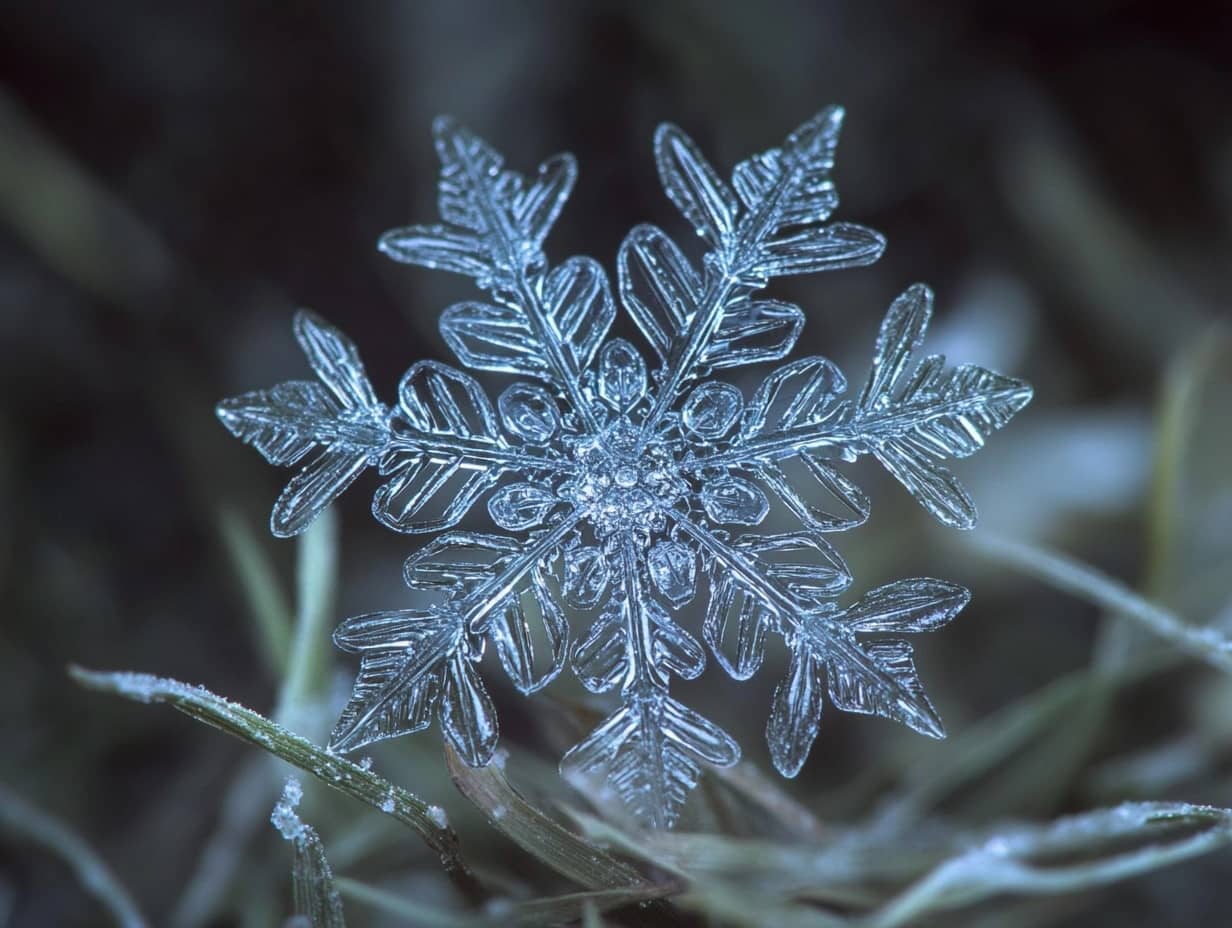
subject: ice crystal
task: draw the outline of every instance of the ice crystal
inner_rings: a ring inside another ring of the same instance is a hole
[[[771,370],[750,399],[712,374],[723,369],[781,360],[792,350],[805,318],[799,306],[755,296],[773,277],[869,265],[883,253],[884,239],[861,225],[827,222],[838,201],[830,175],[843,111],[829,107],[773,148],[741,162],[724,182],[680,129],[664,124],[655,135],[655,157],[665,192],[703,240],[707,252],[699,268],[663,229],[641,224],[626,237],[618,256],[618,299],[648,342],[650,363],[632,343],[607,336],[617,310],[603,269],[581,256],[550,268],[541,246],[576,180],[572,156],[550,158],[531,179],[513,172],[489,145],[447,117],[435,122],[441,224],[412,226],[385,233],[379,248],[395,260],[470,275],[491,298],[445,309],[440,332],[465,367],[520,376],[493,403],[474,377],[446,364],[421,360],[408,370],[392,408],[377,401],[351,341],[312,314],[298,314],[294,331],[319,381],[295,381],[226,401],[217,410],[226,427],[277,465],[304,464],[274,505],[273,534],[295,535],[369,467],[386,478],[373,498],[374,517],[399,533],[440,532],[406,561],[406,584],[438,595],[433,606],[357,615],[336,629],[336,645],[360,655],[359,677],[330,741],[341,752],[427,727],[434,714],[452,747],[468,765],[486,764],[497,746],[497,718],[477,668],[488,644],[518,690],[528,695],[552,681],[568,664],[588,691],[619,694],[619,707],[561,760],[569,779],[601,779],[649,826],[669,827],[705,765],[732,765],[740,749],[722,729],[669,695],[671,677],[694,678],[704,670],[707,649],[673,614],[700,595],[707,601],[701,636],[715,661],[737,681],[758,671],[769,636],[783,637],[791,663],[769,706],[767,737],[774,764],[785,777],[798,773],[815,738],[825,696],[840,710],[881,715],[937,738],[944,729],[920,682],[905,634],[934,630],[963,609],[969,593],[955,584],[925,578],[897,581],[840,606],[852,577],[827,535],[864,522],[870,502],[836,466],[872,454],[939,522],[962,529],[974,525],[975,506],[943,461],[972,454],[1031,399],[1027,384],[972,365],[947,368],[941,356],[916,357],[931,315],[932,293],[914,284],[893,303],[881,326],[868,379],[852,394],[840,369],[823,357],[804,357]],[[452,529],[481,499],[499,532]],[[773,507],[797,525],[789,532],[757,531]],[[569,616],[581,623],[571,645]]]

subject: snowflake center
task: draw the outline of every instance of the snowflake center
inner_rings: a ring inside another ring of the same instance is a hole
[[[626,417],[609,426],[598,434],[581,439],[574,448],[574,458],[578,468],[573,478],[561,487],[561,496],[583,511],[601,539],[620,531],[632,531],[645,535],[662,530],[666,524],[665,514],[689,489],[676,467],[674,458],[664,442],[651,440],[638,449],[638,430]]]

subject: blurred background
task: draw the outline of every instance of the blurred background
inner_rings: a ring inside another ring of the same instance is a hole
[[[295,307],[310,306],[353,337],[383,397],[415,359],[449,357],[435,326],[440,310],[472,293],[468,281],[393,264],[374,250],[385,228],[435,218],[431,117],[451,112],[525,170],[561,149],[578,155],[581,179],[547,246],[551,259],[590,253],[610,267],[627,228],[644,220],[685,232],[656,180],[649,141],[660,120],[678,122],[724,172],[833,101],[848,109],[837,169],[841,219],[866,223],[888,236],[886,257],[871,268],[783,281],[772,294],[801,303],[810,319],[795,353],[824,353],[860,380],[883,312],[897,292],[922,279],[938,292],[930,348],[1031,381],[1036,401],[978,457],[955,465],[982,510],[981,529],[1080,557],[1195,623],[1232,620],[1232,61],[1232,6],[1121,2],[1059,3],[606,2],[91,3],[9,4],[0,25],[0,785],[69,825],[100,852],[156,925],[273,925],[289,908],[288,851],[264,820],[279,788],[243,747],[166,709],[140,707],[75,688],[64,675],[67,663],[174,675],[268,712],[278,687],[254,613],[292,610],[295,545],[268,537],[268,510],[286,477],[229,437],[212,415],[217,399],[305,374],[289,325]],[[864,589],[907,575],[939,575],[973,588],[973,605],[946,631],[920,642],[917,663],[952,736],[936,745],[881,721],[829,712],[808,766],[786,789],[826,821],[859,822],[971,747],[996,713],[1036,707],[1054,681],[1114,673],[1158,642],[936,529],[902,490],[871,468],[855,471],[875,502],[868,524],[836,540]],[[1130,798],[1174,798],[1232,806],[1232,684],[1191,660],[1109,684],[1046,715],[996,768],[930,793],[930,811],[961,821],[1044,818]],[[1230,904],[1227,850],[1105,891],[1045,900],[1004,900],[937,924],[1201,925]],[[310,806],[338,868],[432,899],[446,893],[429,853],[347,799],[323,796]],[[93,925],[103,918],[66,863],[37,843],[0,828],[0,926]],[[362,488],[340,502],[340,582],[334,617],[406,604],[399,563],[417,544],[375,526]],[[448,785],[435,731],[373,751],[378,770],[447,809],[470,851],[490,865],[510,853]],[[781,656],[742,689],[713,670],[681,692],[738,738],[752,764],[770,769],[761,731]],[[562,745],[536,719],[557,709],[548,696],[525,702],[491,675],[510,753],[553,765]],[[355,667],[340,656],[329,679],[342,694]]]

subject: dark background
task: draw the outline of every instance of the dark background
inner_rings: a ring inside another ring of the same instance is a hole
[[[1229,406],[1202,405],[1165,566],[1151,560],[1159,398],[1167,377],[1232,318],[1232,7],[1157,3],[462,3],[116,3],[10,4],[0,24],[0,781],[74,825],[119,872],[157,924],[165,921],[190,875],[243,750],[176,715],[84,693],[65,680],[65,664],[147,670],[191,680],[266,711],[274,694],[219,527],[223,511],[250,527],[288,579],[295,546],[262,535],[268,508],[284,478],[224,433],[211,412],[216,399],[303,374],[289,326],[294,307],[308,305],[349,332],[384,397],[414,359],[447,356],[434,324],[441,308],[471,292],[464,281],[388,263],[373,247],[383,229],[435,216],[431,117],[448,111],[488,139],[521,171],[560,149],[578,155],[581,181],[548,246],[552,259],[591,253],[610,267],[624,232],[640,220],[683,228],[656,183],[649,141],[660,120],[680,123],[724,171],[832,101],[848,108],[836,177],[844,200],[838,216],[879,228],[891,244],[874,268],[788,281],[774,293],[802,302],[811,319],[796,353],[826,352],[858,379],[886,304],[911,281],[927,280],[939,294],[933,347],[1032,381],[1036,403],[979,458],[958,465],[993,530],[1062,548],[1204,621],[1229,599]],[[952,732],[1089,662],[1100,626],[1096,610],[938,539],[903,493],[867,470],[877,515],[839,543],[864,585],[930,572],[971,585],[977,600],[956,625],[921,647],[920,666]],[[1090,785],[1100,762],[1195,732],[1211,743],[1192,778],[1149,794],[1226,804],[1232,688],[1195,664],[1125,696],[1077,769],[1035,799],[1029,788],[1001,813],[1053,815],[1119,798]],[[1037,910],[1039,923],[1192,925],[1230,897],[1217,878],[1232,862],[1226,853],[1068,905]],[[852,820],[866,811],[861,773],[911,738],[884,723],[830,713],[796,793]],[[0,833],[0,925],[85,925],[100,917],[61,861]],[[379,531],[360,491],[343,502],[342,614],[399,604],[398,563],[414,543]],[[711,673],[696,697],[766,767],[759,733],[774,673],[740,691]],[[270,897],[285,896],[285,854],[270,831],[248,849]],[[529,734],[528,709],[501,692],[512,750]],[[396,768],[389,775],[456,808],[462,799]],[[434,758],[436,733],[418,736]],[[1232,352],[1214,363],[1226,380]]]

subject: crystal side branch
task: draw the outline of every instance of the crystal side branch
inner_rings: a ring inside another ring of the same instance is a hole
[[[734,764],[740,749],[722,729],[669,695],[670,679],[698,677],[710,656],[736,681],[758,672],[769,636],[783,637],[791,660],[769,708],[767,738],[775,766],[789,778],[802,768],[816,734],[825,698],[841,710],[882,715],[935,738],[945,732],[916,672],[906,634],[937,629],[965,607],[968,591],[939,579],[917,578],[890,583],[840,605],[853,578],[827,536],[863,523],[870,501],[837,467],[871,454],[939,521],[961,529],[975,524],[975,506],[944,461],[972,454],[1032,398],[1027,384],[973,365],[948,368],[940,356],[917,358],[933,308],[929,288],[914,284],[893,303],[882,324],[868,378],[856,392],[828,359],[810,356],[773,368],[749,400],[715,371],[780,361],[791,352],[805,320],[800,306],[756,295],[775,277],[863,266],[882,255],[884,239],[861,225],[827,222],[838,201],[831,175],[843,111],[832,106],[722,179],[679,128],[663,125],[653,146],[663,188],[708,249],[699,268],[664,230],[645,224],[631,230],[618,255],[618,298],[647,341],[654,373],[634,344],[607,336],[617,308],[601,265],[581,256],[550,267],[542,246],[577,177],[572,156],[554,156],[528,178],[509,169],[490,145],[446,117],[433,126],[441,165],[438,224],[405,227],[383,235],[379,248],[394,260],[472,276],[488,298],[450,306],[441,316],[441,333],[464,367],[518,377],[493,403],[472,375],[442,363],[421,360],[409,369],[391,408],[377,401],[351,341],[315,316],[299,313],[294,331],[319,381],[296,381],[222,402],[217,412],[228,429],[277,465],[303,465],[274,505],[273,534],[296,535],[367,468],[380,472],[372,513],[399,533],[438,533],[404,565],[407,586],[437,594],[433,606],[357,615],[336,629],[336,644],[360,655],[360,673],[330,743],[339,752],[425,728],[433,718],[466,764],[486,764],[497,743],[497,718],[476,667],[489,644],[515,687],[526,695],[544,687],[568,666],[589,691],[618,694],[618,708],[562,759],[564,772],[609,783],[639,820],[652,827],[670,827],[705,765]],[[700,595],[707,600],[700,636],[676,621],[680,610]],[[494,531],[458,530],[461,519],[484,499]],[[776,508],[797,527],[781,534],[754,530]]]

